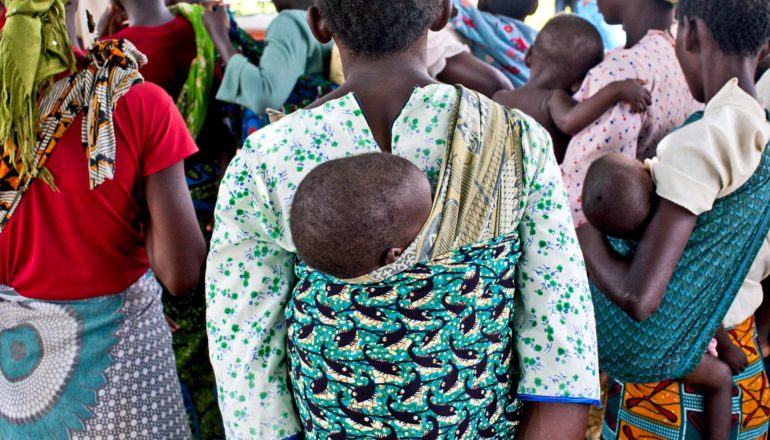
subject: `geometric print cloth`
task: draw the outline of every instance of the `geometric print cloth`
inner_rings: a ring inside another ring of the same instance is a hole
[[[704,438],[703,398],[696,387],[685,385],[675,380],[667,380],[657,383],[641,384],[621,383],[611,380],[602,433],[603,440],[667,440],[671,439],[688,440],[700,440]],[[732,402],[732,426],[729,440],[745,440],[766,439],[770,417],[770,389],[766,372],[755,338],[755,319],[751,317],[743,323],[727,331],[732,341],[742,349],[749,359],[749,366],[740,374],[733,378],[734,384]]]
[[[514,438],[518,424],[520,403],[515,395],[518,366],[514,349],[515,274],[520,255],[518,234],[513,234],[462,248],[430,262],[422,263],[380,282],[358,284],[341,281],[300,264],[296,269],[299,279],[287,310],[288,352],[294,394],[307,439],[348,438]]]

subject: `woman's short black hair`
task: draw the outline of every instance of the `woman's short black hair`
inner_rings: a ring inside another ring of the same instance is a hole
[[[337,39],[356,54],[371,58],[376,58],[405,50],[417,41],[428,29],[437,16],[442,4],[442,0],[316,0],[316,4],[322,17],[326,20],[330,29]]]
[[[753,56],[757,54],[770,39],[770,1],[766,0],[679,0],[678,7],[678,12],[680,19],[685,17],[698,18],[704,21],[723,52],[733,55]]]

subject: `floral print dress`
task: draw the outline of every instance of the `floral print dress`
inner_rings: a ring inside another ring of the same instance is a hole
[[[217,376],[219,397],[228,438],[282,439],[301,432],[301,424],[293,406],[286,359],[286,307],[294,287],[295,250],[290,236],[288,215],[296,188],[313,167],[328,160],[379,150],[355,96],[350,94],[313,109],[300,111],[252,135],[231,164],[221,186],[207,272],[208,331],[211,360]],[[516,278],[520,294],[517,299],[514,334],[519,375],[516,393],[520,400],[597,404],[599,397],[598,363],[592,303],[586,281],[585,268],[572,225],[567,198],[547,133],[532,120],[521,114],[526,207],[518,230],[521,252]],[[416,89],[392,127],[392,153],[408,159],[424,171],[435,190],[459,93],[452,85],[433,85]]]

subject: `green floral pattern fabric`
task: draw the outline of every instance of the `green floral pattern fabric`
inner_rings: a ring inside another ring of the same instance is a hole
[[[294,268],[295,251],[290,235],[288,214],[297,185],[314,166],[332,159],[379,150],[354,95],[350,94],[313,109],[299,111],[253,134],[232,162],[221,185],[216,213],[216,224],[207,266],[207,327],[211,360],[217,377],[220,405],[228,438],[280,439],[302,431],[287,380],[285,309],[295,283]],[[542,400],[598,403],[599,383],[593,308],[583,262],[572,223],[567,198],[548,134],[531,119],[521,114],[526,208],[518,228],[522,254],[516,277],[521,294],[516,304],[514,333],[519,375],[516,391],[520,400]],[[451,85],[433,85],[416,89],[392,127],[392,153],[413,161],[428,177],[435,189],[459,92]]]

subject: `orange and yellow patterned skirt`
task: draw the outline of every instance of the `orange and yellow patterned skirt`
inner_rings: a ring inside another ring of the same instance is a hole
[[[704,431],[703,400],[696,387],[687,386],[675,380],[667,380],[659,383],[643,384],[620,383],[610,380],[602,434],[604,440],[622,439],[627,440],[700,440]],[[743,349],[749,360],[749,365],[743,373],[734,377],[732,426],[730,440],[746,440],[767,439],[770,416],[770,389],[764,365],[755,337],[755,326],[753,317],[728,331],[733,342]]]

